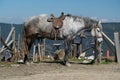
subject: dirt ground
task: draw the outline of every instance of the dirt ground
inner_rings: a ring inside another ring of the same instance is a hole
[[[72,62],[71,67],[67,67],[62,65],[59,63],[50,63],[42,62],[40,63],[32,63],[27,65],[21,64],[7,64],[9,65],[0,64],[0,80],[120,80],[120,64],[113,63],[107,64],[99,64],[99,65],[97,64],[89,65],[73,63]]]

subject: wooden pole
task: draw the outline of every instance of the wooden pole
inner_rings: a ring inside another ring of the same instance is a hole
[[[8,42],[11,36],[14,31],[15,27],[12,27],[10,32],[5,42],[6,44]]]
[[[46,50],[45,46],[46,44],[45,43],[45,38],[44,40],[44,48],[42,52],[43,52],[43,60],[45,57],[45,48]]]
[[[0,40],[0,50],[2,45],[1,42],[1,38]],[[1,25],[0,27],[0,38],[1,36]]]
[[[38,51],[39,59],[41,62],[41,52],[40,47],[40,43],[38,43]]]
[[[82,48],[82,42],[83,38],[81,36],[80,47],[80,53],[81,55],[83,51]]]
[[[109,50],[107,48],[106,53],[106,60],[108,60],[109,56]]]
[[[35,60],[35,55],[36,45],[34,45],[33,50],[33,63]]]
[[[76,57],[77,49],[75,48],[77,48],[76,44],[72,44],[72,50],[73,48],[72,53],[70,57],[72,57],[70,58]]]
[[[101,63],[102,55],[101,51],[102,52],[101,46],[102,47],[101,43],[98,44],[99,52],[98,50],[99,54],[99,63]]]
[[[0,53],[4,51],[5,49],[10,48],[7,46],[10,46],[13,42],[13,40],[11,40],[7,45],[6,43],[3,45],[6,45],[6,47],[1,48]]]
[[[12,48],[14,51],[15,47],[15,30],[13,30],[12,37],[13,43]]]
[[[105,38],[114,46],[115,46],[114,42],[103,32],[102,31],[103,38]]]
[[[115,61],[119,63],[120,63],[120,48],[119,37],[119,33],[117,32],[114,33],[115,45],[116,50],[115,57]]]
[[[5,41],[6,45],[10,39],[10,38],[12,35],[14,31],[15,27],[12,27],[10,32],[6,40]],[[6,46],[1,47],[4,48]]]
[[[100,56],[101,52],[100,47],[101,47],[97,40],[96,36],[95,38],[95,43],[94,47],[95,51],[95,62],[100,63]]]
[[[74,56],[78,58],[80,55],[80,43],[76,43],[76,48],[77,54]]]
[[[38,53],[37,52],[39,51],[36,51],[35,56],[35,62],[39,61],[38,60]]]
[[[18,49],[20,49],[20,34],[18,34]]]

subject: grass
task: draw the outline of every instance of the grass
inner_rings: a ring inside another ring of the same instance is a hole
[[[101,64],[109,64],[113,62],[113,60],[107,59],[104,60],[103,59]]]
[[[84,59],[83,58],[79,59],[75,57],[73,57],[68,59],[70,60],[68,61],[73,62],[81,62],[79,63],[83,62]]]
[[[14,65],[17,65],[19,63],[15,62],[0,62],[0,67],[10,67]],[[83,63],[84,59],[84,58],[79,59],[75,57],[70,57],[69,60],[70,62],[77,63]],[[37,61],[32,62],[34,63],[38,63],[46,61],[47,62],[54,62],[54,61],[46,57],[45,56],[44,60],[38,61],[40,60]],[[108,60],[104,59],[101,61],[101,64],[109,64],[115,61],[108,59],[106,59]],[[55,61],[58,62],[56,61],[60,62],[62,60],[58,61],[60,60]],[[90,61],[91,63],[91,60],[87,60]]]
[[[100,64],[109,64],[111,62],[104,61]]]
[[[0,67],[12,67],[10,66],[18,63],[14,62],[0,62]]]

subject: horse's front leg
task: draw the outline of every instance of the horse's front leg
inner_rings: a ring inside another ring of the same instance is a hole
[[[94,48],[95,52],[94,55],[94,59],[91,63],[99,62],[99,60],[98,60],[101,53],[101,45],[102,43],[97,41],[97,40],[96,38]]]
[[[71,40],[66,40],[64,41],[65,47],[65,51],[64,62],[63,60],[64,65],[69,66],[71,66],[68,60],[69,54],[70,54],[71,46],[72,42],[71,44]]]

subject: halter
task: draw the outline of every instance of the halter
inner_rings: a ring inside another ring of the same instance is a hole
[[[92,29],[91,33],[94,37],[98,38],[102,38],[102,36],[97,35],[96,30],[98,28],[100,29],[100,27],[97,27],[96,26]],[[102,31],[100,31],[100,32],[101,32]]]
[[[52,34],[55,36],[54,40],[57,40],[57,34],[59,37],[60,33],[60,28],[56,30],[55,28],[52,28],[51,34]],[[51,36],[51,35],[50,34],[50,36]]]

